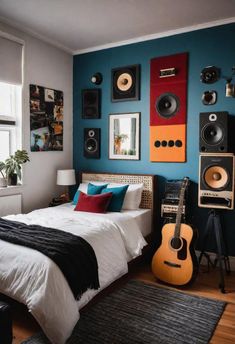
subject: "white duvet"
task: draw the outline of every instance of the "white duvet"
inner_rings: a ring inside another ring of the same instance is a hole
[[[64,276],[58,267],[52,260],[36,250],[13,244],[0,240],[0,292],[5,294],[25,304],[36,319],[47,336],[53,344],[62,344],[66,342],[79,318],[79,310],[99,291],[89,290],[83,294],[80,300],[76,301]],[[27,224],[37,224],[48,227],[52,227],[81,236],[90,243],[94,250],[97,258],[99,271],[100,290],[104,288],[118,278],[126,273],[128,269],[127,262],[141,254],[142,249],[146,243],[136,221],[128,215],[121,213],[96,214],[73,211],[74,206],[67,204],[62,206],[37,210],[25,215],[20,214],[5,217],[6,219],[23,222]]]

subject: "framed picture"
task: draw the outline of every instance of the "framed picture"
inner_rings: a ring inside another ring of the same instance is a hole
[[[134,100],[140,100],[140,65],[132,65],[130,66],[121,67],[112,69],[111,73],[112,73],[111,96],[112,102],[127,101]]]
[[[110,114],[109,119],[109,159],[134,160],[140,160],[140,113],[118,113],[116,114]]]
[[[55,90],[36,85],[30,84],[30,137],[31,135],[30,141],[31,151],[35,152],[50,151],[63,151],[63,126],[64,110],[63,91]]]

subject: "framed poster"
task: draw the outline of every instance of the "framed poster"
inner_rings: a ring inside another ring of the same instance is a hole
[[[63,149],[63,92],[57,90],[51,89],[36,85],[31,84],[30,87],[30,143],[31,151],[62,151]]]
[[[110,114],[109,119],[109,159],[135,160],[139,160],[140,158],[140,113],[121,113],[117,114]]]

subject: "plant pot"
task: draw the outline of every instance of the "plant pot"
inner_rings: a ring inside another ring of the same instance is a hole
[[[8,185],[15,186],[13,185],[17,185],[17,175],[18,174],[14,173],[8,176]]]
[[[0,177],[0,188],[3,187],[7,187],[7,179],[2,177]]]

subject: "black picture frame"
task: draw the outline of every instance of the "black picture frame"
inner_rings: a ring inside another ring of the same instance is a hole
[[[64,114],[64,100],[63,91],[61,91],[46,87],[33,84],[29,84],[29,95],[30,117],[30,146],[31,152],[54,151],[63,151],[63,130]]]
[[[111,102],[128,101],[133,101],[140,100],[140,64],[132,65],[121,67],[111,69]],[[123,84],[121,84],[120,80],[123,80]],[[120,89],[122,85],[123,89]]]

